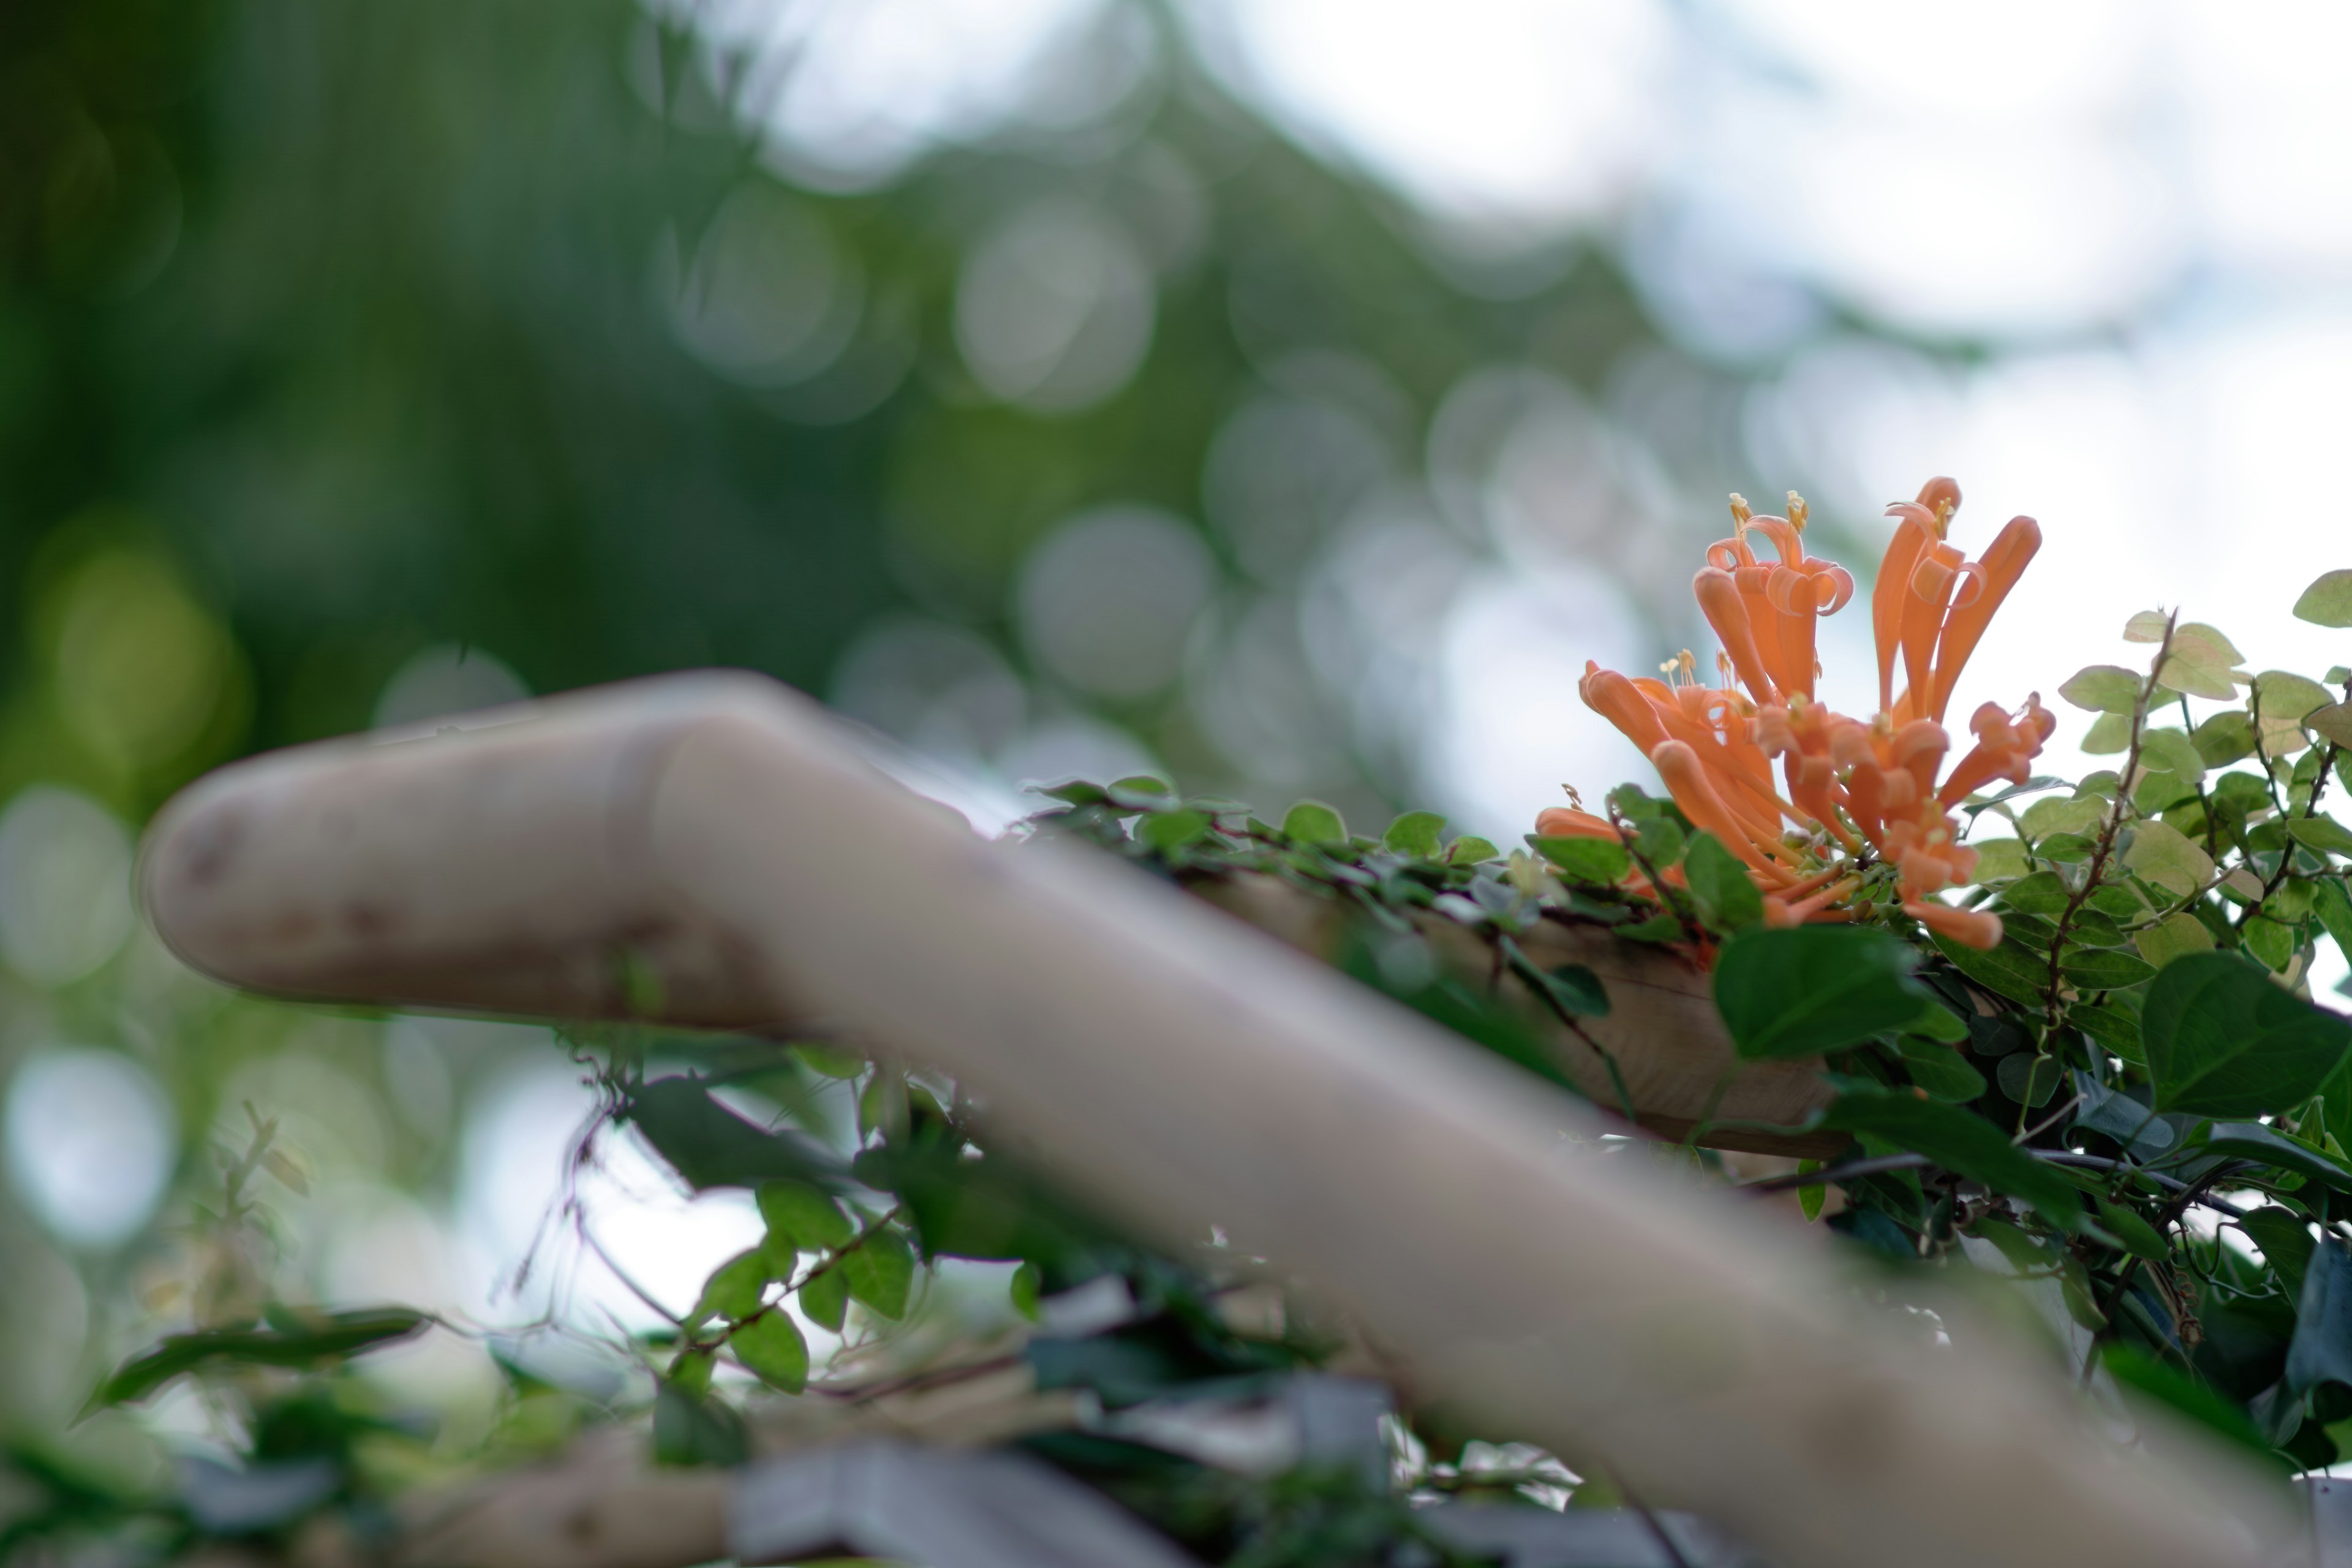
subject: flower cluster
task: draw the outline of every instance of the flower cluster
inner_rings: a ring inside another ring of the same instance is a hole
[[[1889,510],[1899,525],[1882,562],[1871,601],[1879,675],[1879,710],[1867,722],[1837,713],[1816,699],[1815,618],[1842,610],[1855,595],[1849,572],[1805,552],[1806,505],[1792,491],[1787,518],[1754,515],[1741,497],[1731,497],[1735,537],[1712,545],[1693,585],[1699,606],[1722,646],[1717,685],[1703,685],[1688,651],[1655,678],[1632,678],[1589,663],[1580,694],[1645,752],[1690,823],[1714,835],[1748,867],[1773,924],[1851,920],[1871,913],[1862,874],[1876,863],[1892,866],[1901,910],[1931,929],[1973,947],[1990,948],[2001,939],[1999,916],[1945,905],[1935,895],[1971,879],[1976,860],[1950,811],[1969,794],[1996,780],[2022,781],[2056,724],[2035,693],[2014,714],[1988,702],[1969,716],[1974,746],[1946,772],[1953,742],[1943,720],[1963,667],[2042,542],[2033,519],[2013,518],[1976,562],[1945,538],[1961,498],[1954,481],[1939,477]],[[1612,824],[1578,809],[1552,808],[1538,819],[1543,836],[1619,837]],[[1771,548],[1760,560],[1754,542],[1760,536]]]

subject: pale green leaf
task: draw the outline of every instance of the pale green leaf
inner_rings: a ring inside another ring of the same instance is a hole
[[[2185,622],[2176,626],[2171,647],[2172,654],[2201,666],[2227,668],[2242,664],[2243,657],[2227,637],[2213,626],[2203,623]]]
[[[2287,832],[2297,843],[2316,850],[2352,858],[2352,833],[2331,818],[2323,816],[2290,818],[2284,825]]]
[[[2031,868],[2023,844],[2014,837],[2004,837],[1973,844],[1979,857],[1973,879],[1978,885],[1990,885],[2012,880],[2026,875]]]
[[[2141,759],[2150,770],[2172,773],[2187,781],[2202,779],[2207,764],[2186,731],[2177,728],[2154,728],[2143,731]]]
[[[2183,910],[2134,934],[2134,944],[2147,963],[2160,969],[2176,958],[2195,952],[2210,950],[2214,946],[2214,938],[2203,922],[2191,914]]]
[[[2104,713],[2088,727],[2081,745],[2086,755],[2108,755],[2122,753],[2128,749],[2131,724],[2129,714]]]
[[[2113,665],[2094,665],[2078,671],[2058,688],[2059,695],[2078,708],[2097,712],[2129,714],[2137,705],[2142,688],[2140,676],[2129,669]]]
[[[2264,718],[2300,721],[2314,710],[2330,703],[2332,694],[2326,689],[2310,679],[2284,670],[2268,670],[2255,677],[2253,687]]]
[[[2080,833],[2095,828],[2101,820],[2105,811],[2105,804],[2096,798],[2074,799],[2044,798],[2027,809],[2021,816],[2021,825],[2028,835],[2037,839],[2059,833]]]
[[[2188,898],[2202,888],[2213,872],[2213,862],[2206,851],[2168,823],[2151,819],[2134,824],[2134,840],[2124,857],[2126,867],[2144,879],[2178,898]]]
[[[2330,742],[2343,748],[2352,749],[2352,703],[2338,702],[2320,709],[2307,715],[2305,720],[2305,726]]]
[[[1295,842],[1316,845],[1344,845],[1349,838],[1341,815],[1332,807],[1318,802],[1305,800],[1293,805],[1286,814],[1282,825],[1282,834]]]
[[[1434,813],[1417,811],[1400,816],[1388,827],[1383,837],[1383,847],[1398,853],[1418,858],[1435,859],[1442,854],[1441,835],[1446,818]]]
[[[2323,574],[2305,589],[2294,606],[2293,613],[2296,617],[2316,625],[2334,627],[2352,627],[2352,569],[2337,569]]]
[[[2152,644],[2162,641],[2170,617],[2158,611],[2146,611],[2134,614],[2128,621],[2123,635],[2126,641]]]
[[[2203,665],[2193,663],[2178,653],[2168,657],[2157,678],[2162,685],[2174,691],[2210,700],[2229,700],[2237,697],[2237,687],[2231,669],[2227,665]]]

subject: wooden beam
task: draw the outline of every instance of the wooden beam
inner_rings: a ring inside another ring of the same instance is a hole
[[[979,1093],[993,1128],[1139,1231],[1181,1247],[1214,1224],[1339,1302],[1408,1364],[1413,1383],[1488,1432],[1611,1467],[1653,1505],[1692,1508],[1790,1565],[2207,1568],[2260,1561],[2259,1529],[2284,1531],[2281,1501],[2229,1454],[2159,1420],[2122,1450],[2058,1373],[1952,1301],[1934,1344],[1918,1320],[1873,1308],[1812,1233],[1698,1184],[1633,1145],[1603,1145],[1589,1108],[1171,889],[1070,847],[990,845],[861,763],[814,705],[752,677],[677,678],[554,700],[491,727],[398,742],[322,745],[236,765],[194,786],[158,819],[142,868],[146,903],[166,942],[200,970],[279,993],[551,1016],[617,1016],[656,997],[669,1016],[740,1028],[815,1013],[953,1074]]]

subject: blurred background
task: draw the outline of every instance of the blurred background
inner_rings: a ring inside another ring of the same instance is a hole
[[[137,925],[127,879],[139,825],[179,784],[236,754],[642,673],[720,663],[769,671],[867,725],[887,764],[992,830],[1025,811],[1024,784],[1150,770],[1272,811],[1311,795],[1369,827],[1417,805],[1509,845],[1565,783],[1604,789],[1643,765],[1574,695],[1585,658],[1636,669],[1704,641],[1686,585],[1736,489],[1769,511],[1802,490],[1822,544],[1867,576],[1887,503],[1948,472],[1969,496],[1954,537],[1974,549],[2021,510],[2049,537],[1960,693],[2010,705],[2123,649],[2124,618],[2159,602],[2222,627],[2254,662],[2321,673],[2352,648],[2284,614],[2304,582],[2350,556],[2340,464],[2352,395],[2352,103],[2332,79],[2352,18],[2321,4],[1892,6],[1814,0],[505,0],[381,6],[341,0],[25,0],[0,12],[0,1434],[136,1470],[152,1446],[104,1420],[60,1435],[102,1364],[184,1321],[222,1181],[213,1150],[277,1116],[293,1163],[267,1185],[279,1289],[321,1300],[417,1300],[487,1326],[645,1311],[593,1257],[517,1281],[590,1101],[547,1030],[307,1012],[235,999],[181,971]],[[721,1198],[686,1205],[624,1156],[598,1177],[600,1241],[629,1271],[681,1294],[758,1226]],[[479,1343],[442,1335],[382,1363],[408,1394],[462,1409],[494,1382]],[[1831,700],[1866,710],[1867,622],[1852,612],[1823,627]],[[2069,710],[2053,762],[2068,768],[2085,718]]]

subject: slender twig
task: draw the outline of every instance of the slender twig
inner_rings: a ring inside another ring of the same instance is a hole
[[[2173,1203],[2194,1202],[2238,1218],[2246,1212],[2234,1204],[2192,1188],[2192,1184],[2125,1161],[2076,1151],[2024,1148],[2018,1151],[2045,1163],[2101,1170],[2122,1171],[2180,1194]],[[1936,1163],[1923,1154],[1908,1153],[1872,1157],[1804,1173],[1735,1184],[1732,1190],[1744,1193],[1772,1194],[1897,1171],[1928,1167]]]
[[[1610,1479],[1627,1505],[1636,1512],[1674,1568],[1692,1568],[1690,1562],[1654,1511],[1626,1484],[1622,1476],[1612,1469],[1609,1471]]]
[[[2177,609],[2168,617],[2147,679],[2139,684],[2133,706],[2128,743],[2114,801],[2103,819],[2094,850],[2079,887],[2073,889],[2056,921],[2050,945],[2045,1008],[2045,1028],[2053,1035],[2059,1023],[2063,982],[2061,962],[2068,932],[2089,896],[2099,885],[2130,805],[2144,740],[2150,701],[2168,656],[2179,613]]]
[[[2290,807],[2281,807],[2282,827],[2288,820],[2315,818],[2331,771],[2341,748],[2331,739],[2325,751],[2309,793],[2299,814]],[[2242,909],[2235,924],[2241,929],[2252,919],[2285,879],[2291,868],[2297,846],[2290,831],[2277,864],[2263,886],[2261,897]],[[2257,755],[2262,757],[2259,710],[2261,691],[2257,686],[2252,694]],[[2352,681],[2346,682],[2346,700],[2352,703]],[[2264,771],[2267,779],[2271,769],[2265,757]],[[2275,784],[2273,780],[2273,801],[2277,801]]]

